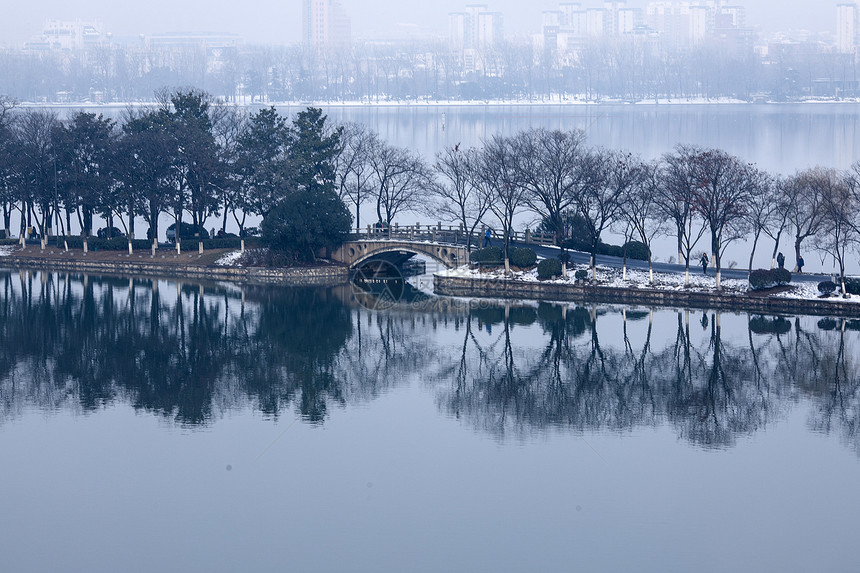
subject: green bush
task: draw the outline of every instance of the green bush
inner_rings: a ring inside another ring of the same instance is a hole
[[[477,264],[488,265],[499,265],[503,264],[503,252],[500,247],[493,246],[482,249],[472,251],[470,255],[470,262]]]
[[[580,270],[576,270],[574,275],[576,280],[587,280],[588,276],[588,271],[585,269],[578,269]]]
[[[789,284],[792,279],[791,272],[784,268],[777,268],[770,271],[772,274],[774,282],[779,286],[783,286]]]
[[[511,265],[521,268],[530,268],[535,265],[537,258],[536,252],[530,248],[512,248],[509,253],[509,257]]]
[[[561,276],[562,270],[562,264],[558,259],[552,258],[550,259],[545,259],[540,262],[537,267],[538,279],[545,280]]]
[[[649,258],[650,250],[645,244],[639,241],[630,241],[623,246],[626,247],[627,257],[631,259],[647,261]]]
[[[641,241],[630,241],[626,243],[627,249],[627,257],[631,259],[642,260],[648,260],[649,249]],[[614,245],[599,242],[595,253],[599,255],[612,256],[622,258],[624,255],[624,246]],[[564,248],[576,251],[589,252],[591,248],[590,244],[578,239],[569,239],[563,242]]]
[[[233,237],[224,237],[205,240],[203,241],[204,249],[239,249],[241,246],[241,239],[235,236]]]
[[[836,290],[837,286],[836,284],[829,280],[818,283],[817,287],[819,292],[823,295],[830,295]]]
[[[750,275],[749,280],[752,290],[760,290],[772,287],[775,283],[775,278],[770,270],[762,269],[758,269],[751,272]]]
[[[335,247],[343,243],[348,236],[352,223],[352,216],[343,202],[333,190],[321,188],[309,188],[290,193],[262,220],[261,227],[263,243],[272,249],[280,251],[292,257],[298,262],[306,262],[315,260],[317,251],[324,247]]]
[[[15,239],[0,239],[0,246],[8,246],[15,245],[19,243],[19,240]]]

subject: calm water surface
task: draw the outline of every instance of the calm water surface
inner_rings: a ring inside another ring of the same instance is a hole
[[[777,317],[663,309],[462,301],[421,297],[386,309],[368,310],[370,299],[350,288],[274,288],[0,271],[0,548],[4,571],[302,570],[308,571],[856,571],[856,526],[860,505],[860,322],[798,316]]]

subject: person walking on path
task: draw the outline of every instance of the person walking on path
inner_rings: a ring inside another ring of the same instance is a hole
[[[776,259],[778,266],[779,270],[784,268],[785,260],[783,253],[779,252]]]
[[[706,253],[703,253],[700,262],[703,268],[703,274],[707,276],[707,268],[709,261],[708,257]]]
[[[797,272],[802,274],[802,270],[805,263],[803,258],[802,256],[798,256],[797,263]]]
[[[491,242],[492,232],[490,228],[487,228],[485,232],[483,246],[485,248],[491,246]]]

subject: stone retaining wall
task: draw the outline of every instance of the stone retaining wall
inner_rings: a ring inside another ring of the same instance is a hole
[[[703,309],[749,311],[766,314],[794,313],[828,316],[860,316],[860,303],[844,302],[836,298],[811,300],[786,298],[770,296],[750,296],[688,291],[671,291],[619,288],[571,284],[530,282],[499,279],[481,279],[445,276],[434,276],[434,287],[437,294],[448,296],[489,297],[561,301],[633,304],[652,306],[682,307]]]
[[[309,267],[303,268],[280,268],[274,269],[262,268],[219,267],[146,264],[130,262],[110,262],[48,259],[9,256],[0,258],[0,267],[57,270],[105,274],[114,274],[159,277],[175,277],[199,279],[222,280],[260,284],[306,285],[329,286],[346,283],[348,279],[348,269],[343,266]]]

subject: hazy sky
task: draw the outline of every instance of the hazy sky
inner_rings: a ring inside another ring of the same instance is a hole
[[[288,43],[300,40],[300,0],[230,2],[159,0],[128,3],[115,0],[37,0],[30,2],[17,0],[7,4],[0,19],[0,44],[17,45],[38,33],[46,19],[71,19],[98,20],[104,23],[105,29],[119,36],[170,31],[203,31],[234,32],[240,34],[249,42],[271,42]],[[397,24],[437,29],[444,34],[448,12],[460,10],[473,0],[447,0],[408,2],[401,0],[340,0],[353,20],[353,30],[356,37],[368,36],[376,32],[382,35],[390,34]],[[836,1],[806,0],[736,0],[737,4],[746,5],[750,25],[759,25],[766,31],[804,28],[819,31],[835,30]],[[541,10],[555,8],[559,0],[478,0],[505,14],[506,32],[522,33],[539,29]],[[601,0],[581,0],[585,7],[603,6]],[[648,0],[628,0],[630,7],[643,7]]]

